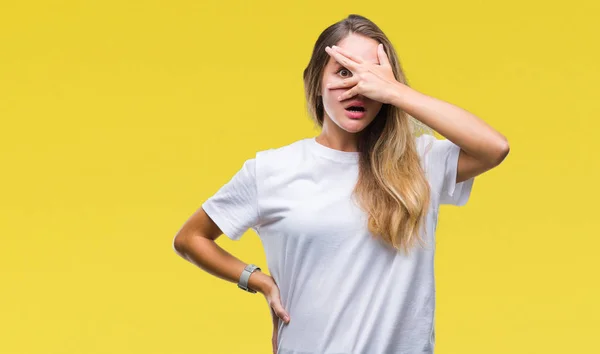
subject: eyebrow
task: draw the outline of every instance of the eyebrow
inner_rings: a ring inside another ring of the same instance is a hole
[[[335,69],[340,68],[344,68],[348,69],[347,68],[336,61],[335,60],[333,68]]]

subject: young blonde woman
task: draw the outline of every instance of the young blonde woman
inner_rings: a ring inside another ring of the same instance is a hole
[[[272,340],[274,354],[334,353],[394,354],[433,353],[435,337],[434,321],[435,309],[434,257],[436,224],[440,204],[464,205],[469,198],[475,177],[499,165],[510,151],[507,139],[476,116],[456,106],[421,93],[409,87],[392,44],[374,23],[360,15],[351,15],[324,30],[317,40],[309,63],[304,72],[305,93],[310,114],[322,130],[318,137],[302,139],[285,146],[258,152],[185,223],[174,239],[174,247],[178,254],[211,274],[234,283],[244,290],[263,294],[272,310],[274,328]],[[270,277],[252,264],[247,264],[228,253],[213,241],[223,234],[236,241],[250,228],[259,235],[264,247]],[[431,128],[447,139],[438,140],[432,135]]]

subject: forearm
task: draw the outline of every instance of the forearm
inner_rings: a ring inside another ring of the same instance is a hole
[[[243,262],[229,253],[221,247],[215,241],[196,235],[191,236],[187,236],[181,241],[177,242],[176,252],[183,258],[207,272],[215,276],[233,283],[238,283],[243,270],[247,264]],[[254,271],[250,276],[248,282],[248,287],[263,293],[265,292],[265,287],[268,286],[270,276],[258,271]]]
[[[419,92],[399,82],[391,103],[400,108],[436,131],[443,136],[457,145],[469,155],[479,160],[496,161],[503,158],[508,147],[507,139],[484,121],[473,114],[459,107],[444,101]]]

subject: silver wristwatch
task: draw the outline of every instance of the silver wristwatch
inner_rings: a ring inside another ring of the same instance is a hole
[[[251,293],[255,293],[258,292],[249,288],[248,287],[248,281],[251,274],[256,270],[261,270],[259,267],[253,264],[248,264],[244,269],[240,277],[240,279],[238,283],[238,287],[242,289]]]

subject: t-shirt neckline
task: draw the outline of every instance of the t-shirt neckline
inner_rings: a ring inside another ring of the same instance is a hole
[[[322,157],[339,162],[350,163],[357,163],[359,159],[359,152],[348,152],[335,149],[326,146],[321,144],[316,141],[316,137],[306,139],[311,150],[316,154]]]

